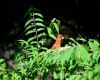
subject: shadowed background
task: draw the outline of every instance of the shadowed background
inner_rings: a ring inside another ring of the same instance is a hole
[[[57,0],[5,0],[1,2],[0,3],[0,20],[1,18],[0,25],[0,41],[1,43],[8,42],[13,42],[13,41],[18,39],[22,37],[21,34],[23,34],[24,26],[26,20],[24,16],[30,6],[32,5],[38,9],[42,12],[45,18],[45,21],[49,21],[53,18],[56,17],[57,19],[61,20],[62,23],[66,23],[68,20],[72,20],[77,21],[78,26],[79,24],[79,29],[81,25],[82,26],[82,30],[78,32],[83,32],[85,34],[90,36],[88,37],[94,38],[98,35],[99,37],[99,29],[100,23],[99,25],[100,13],[100,1],[98,0],[93,1],[83,0],[66,0],[68,1],[63,0],[59,1]],[[76,31],[76,36],[77,34],[77,29]]]

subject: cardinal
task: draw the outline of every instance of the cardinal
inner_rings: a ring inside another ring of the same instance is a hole
[[[57,36],[56,40],[54,44],[51,48],[51,49],[55,49],[61,47],[61,42],[64,38],[61,34],[57,34]]]

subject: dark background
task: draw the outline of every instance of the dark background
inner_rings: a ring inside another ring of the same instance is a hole
[[[45,17],[45,20],[50,20],[55,17],[55,18],[59,19],[63,22],[64,20],[67,21],[70,19],[73,19],[78,20],[78,24],[82,25],[85,28],[82,30],[85,34],[86,35],[93,35],[89,37],[91,38],[91,37],[95,38],[96,34],[99,34],[100,18],[100,1],[98,0],[93,1],[85,0],[54,0],[4,0],[0,2],[0,41],[1,43],[6,42],[10,42],[18,39],[21,38],[21,34],[23,34],[23,30],[24,26],[26,20],[24,16],[30,6],[32,5],[41,11]],[[18,32],[14,33],[15,34],[10,34],[12,31],[17,29],[18,28]],[[16,25],[17,27],[15,27]]]

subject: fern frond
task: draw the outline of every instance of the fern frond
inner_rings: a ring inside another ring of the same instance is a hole
[[[35,18],[35,22],[44,22],[44,20],[40,18]]]
[[[34,33],[32,32],[36,32],[33,30],[28,31],[25,35],[28,35]]]
[[[36,23],[35,26],[38,27],[44,27],[46,26],[42,23]]]
[[[44,28],[41,28],[37,29],[37,32],[44,31],[46,29]]]
[[[26,27],[32,23],[33,22],[33,18],[29,19],[25,24],[25,28]]]
[[[43,18],[43,15],[39,13],[34,13],[34,15],[39,17],[42,18]]]
[[[42,37],[45,37],[46,35],[46,33],[42,32],[44,33],[39,34],[38,37],[38,38]]]
[[[28,42],[32,42],[35,38],[36,40],[36,36],[34,37],[32,37],[28,39]]]
[[[26,27],[25,32],[33,27],[33,25],[28,25],[30,26]]]

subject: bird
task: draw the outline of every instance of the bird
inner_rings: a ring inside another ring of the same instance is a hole
[[[57,37],[55,42],[51,48],[52,49],[60,48],[61,46],[61,42],[64,38],[61,34],[57,34]]]

